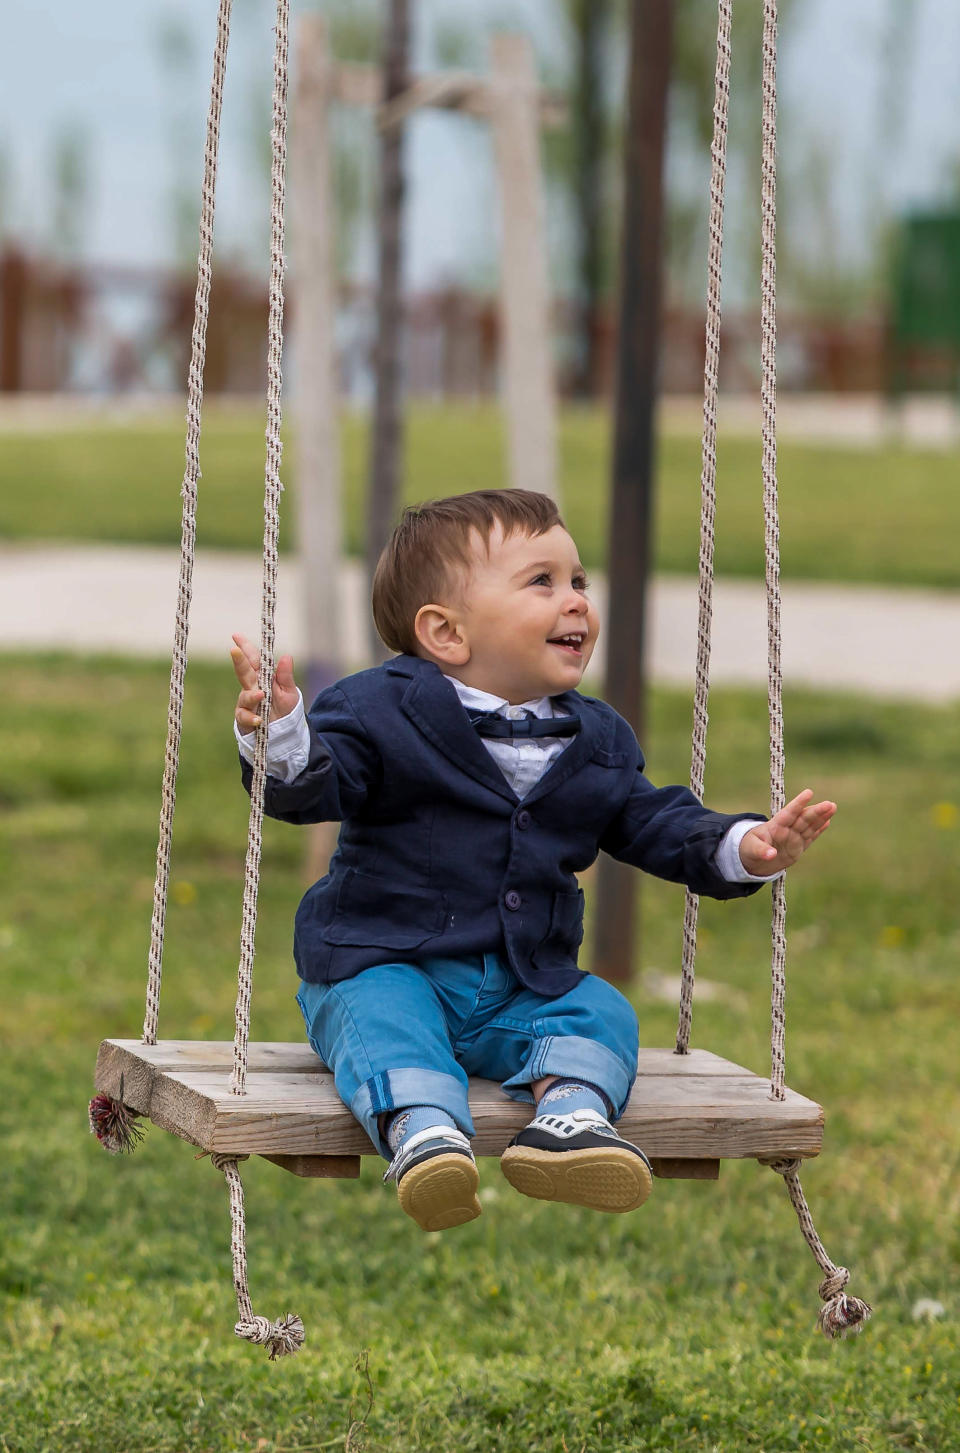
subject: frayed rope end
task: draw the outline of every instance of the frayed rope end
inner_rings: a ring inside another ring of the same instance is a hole
[[[235,1327],[236,1335],[257,1344],[263,1344],[268,1347],[270,1360],[294,1354],[304,1345],[305,1333],[302,1319],[297,1314],[289,1314],[275,1322],[257,1315],[249,1322],[238,1321]]]
[[[145,1136],[137,1114],[122,1102],[102,1093],[98,1093],[89,1101],[88,1114],[90,1130],[110,1154],[132,1153]]]
[[[872,1314],[871,1306],[858,1298],[847,1295],[844,1289],[849,1279],[847,1268],[839,1267],[834,1275],[828,1277],[820,1284],[819,1292],[824,1303],[818,1315],[817,1326],[828,1339],[836,1339],[859,1333]]]
[[[842,1294],[829,1300],[821,1309],[817,1321],[818,1327],[828,1339],[836,1339],[859,1333],[872,1314],[872,1307],[860,1299]]]

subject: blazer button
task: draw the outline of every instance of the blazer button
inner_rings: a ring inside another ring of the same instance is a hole
[[[514,911],[519,909],[522,901],[519,893],[515,890],[511,890],[506,893],[504,900],[505,905],[509,910]]]
[[[522,810],[517,813],[515,820],[516,826],[523,831],[529,827],[532,819],[530,813],[526,810]]]

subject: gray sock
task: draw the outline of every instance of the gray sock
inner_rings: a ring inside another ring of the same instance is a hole
[[[608,1119],[612,1108],[607,1098],[599,1088],[587,1082],[578,1079],[563,1077],[555,1080],[544,1093],[537,1105],[537,1113],[567,1114],[580,1109],[592,1109]]]
[[[434,1126],[441,1126],[456,1129],[456,1123],[447,1112],[431,1106],[413,1106],[399,1110],[393,1114],[387,1126],[384,1138],[394,1155],[399,1151],[407,1138],[418,1131]]]

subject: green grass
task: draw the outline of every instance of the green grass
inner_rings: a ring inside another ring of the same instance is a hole
[[[140,663],[3,660],[14,710],[0,772],[0,1166],[0,1451],[94,1453],[339,1449],[367,1405],[356,1357],[368,1348],[374,1405],[350,1447],[441,1453],[620,1453],[624,1450],[954,1450],[960,1448],[960,1118],[957,1113],[960,826],[960,712],[800,695],[788,700],[789,786],[810,783],[842,805],[831,832],[792,876],[789,895],[788,1082],[826,1105],[826,1152],[803,1179],[827,1251],[854,1270],[852,1289],[875,1304],[876,1316],[859,1340],[829,1345],[813,1331],[818,1276],[778,1178],[753,1164],[725,1163],[718,1184],[659,1182],[644,1212],[621,1219],[526,1201],[509,1190],[492,1161],[482,1163],[484,1216],[456,1232],[425,1237],[401,1213],[371,1160],[359,1182],[301,1182],[256,1159],[244,1167],[253,1307],[271,1316],[298,1310],[309,1339],[300,1356],[275,1363],[234,1337],[227,1201],[222,1178],[187,1147],[153,1129],[133,1158],[108,1159],[87,1132],[85,1108],[98,1039],[140,1032],[166,700],[166,672]],[[246,813],[228,736],[233,693],[227,671],[191,666],[160,1029],[163,1037],[230,1037]],[[694,1042],[762,1070],[768,1056],[768,925],[762,900],[703,907],[699,974],[727,988],[695,1009]],[[267,823],[253,1020],[256,1038],[299,1037],[289,940],[301,879],[303,834]],[[764,805],[764,703],[754,694],[715,692],[707,798],[719,808]],[[651,881],[643,892],[642,969],[669,972],[677,966],[681,894]],[[648,752],[655,781],[686,774],[689,701],[657,694]],[[637,991],[645,1042],[671,1043],[676,1012]],[[914,1322],[910,1309],[923,1296],[944,1303],[940,1320]]]
[[[779,451],[784,575],[797,578],[955,587],[960,583],[960,492],[955,488],[960,460],[956,452],[834,448],[785,442]],[[176,544],[179,540],[179,487],[183,471],[183,424],[173,417],[168,421],[38,433],[5,433],[0,444],[0,538],[98,540]],[[198,518],[201,546],[259,550],[262,528],[263,424],[260,416],[210,408],[200,449],[203,468]],[[412,407],[407,434],[406,499],[413,500],[505,484],[503,431],[499,415],[489,407]],[[566,518],[589,567],[601,565],[606,555],[606,508],[609,468],[609,420],[600,410],[567,410],[561,420],[561,469]],[[720,444],[717,567],[721,574],[763,576],[763,541],[759,452],[756,443],[734,438]],[[678,573],[697,570],[700,444],[693,436],[667,436],[660,446],[655,553],[659,569]],[[343,428],[347,550],[361,552],[367,445],[367,419],[347,414]],[[295,479],[295,451],[286,454],[284,477]],[[289,542],[291,529],[289,499],[284,536]]]

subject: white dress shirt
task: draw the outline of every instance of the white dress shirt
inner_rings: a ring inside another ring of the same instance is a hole
[[[521,799],[527,795],[570,742],[572,738],[543,736],[535,738],[480,738],[509,784]],[[289,784],[305,769],[309,758],[310,738],[302,697],[298,694],[298,702],[288,716],[269,722],[266,772]],[[446,677],[467,712],[494,711],[509,719],[522,719],[528,710],[541,720],[567,714],[547,695],[515,706],[492,694],[464,684],[455,678]],[[781,874],[762,876],[750,874],[743,866],[739,854],[740,841],[756,823],[750,819],[741,819],[730,827],[718,846],[716,860],[718,871],[729,882],[770,881]],[[256,732],[244,735],[234,722],[235,737],[242,756],[252,765],[254,759]]]

